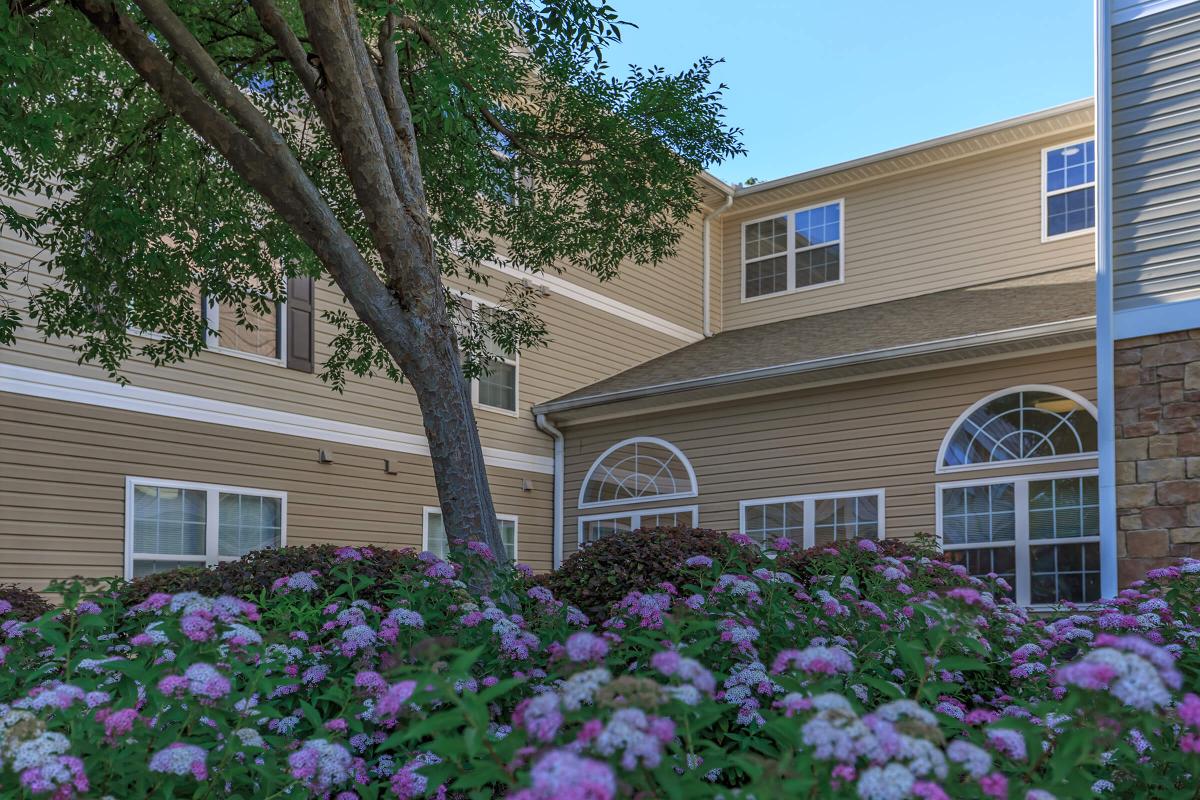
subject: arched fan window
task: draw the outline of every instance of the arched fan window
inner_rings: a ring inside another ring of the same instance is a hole
[[[622,441],[606,450],[592,465],[584,480],[578,504],[582,508],[697,496],[697,484],[694,471],[687,459],[679,449],[667,441],[651,437],[636,437]]]
[[[939,455],[938,470],[1018,462],[1031,462],[1096,455],[1098,443],[1096,409],[1088,400],[1072,392],[1048,386],[1026,386],[1002,391],[981,400],[966,411],[946,436]]]

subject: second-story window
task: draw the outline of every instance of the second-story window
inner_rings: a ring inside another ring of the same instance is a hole
[[[249,304],[245,305],[243,319],[254,328],[239,324],[235,309],[223,303],[211,304],[208,311],[210,327],[217,332],[217,347],[223,350],[275,360],[282,359],[282,344],[284,336],[284,318],[279,304],[273,304],[265,315]]]
[[[515,413],[517,406],[517,361],[515,356],[509,356],[490,336],[486,341],[490,361],[485,368],[485,372],[477,380],[476,401],[479,405]],[[481,316],[486,322],[492,310],[484,306],[481,310]]]
[[[268,303],[265,312],[248,301],[243,303],[240,321],[235,306],[201,294],[194,286],[192,292],[200,306],[209,328],[206,345],[209,349],[253,359],[278,363],[284,361],[287,319],[286,303]]]
[[[471,381],[471,391],[474,406],[517,414],[518,378],[518,356],[507,354],[501,346],[490,337],[486,337],[484,343],[488,358],[483,373]],[[462,313],[469,316],[477,307],[480,320],[486,326],[494,310],[484,302],[475,298],[464,297],[460,300]]]
[[[841,282],[843,269],[842,230],[842,200],[792,211],[769,218],[743,224],[743,295],[746,300]]]
[[[1043,150],[1043,238],[1048,239],[1089,230],[1095,227],[1095,144],[1093,140]]]

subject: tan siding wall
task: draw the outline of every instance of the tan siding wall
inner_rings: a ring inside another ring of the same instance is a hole
[[[36,584],[76,574],[88,576],[120,575],[123,569],[125,476],[180,480],[288,492],[287,542],[298,545],[325,542],[421,548],[422,507],[438,505],[429,459],[339,444],[330,445],[336,459],[331,465],[316,462],[318,441],[0,393],[0,582],[18,581]],[[551,476],[490,468],[489,477],[498,513],[518,515],[518,559],[542,571],[551,568]],[[399,463],[399,475],[384,473],[383,458]],[[524,479],[532,480],[533,491],[521,491]]]
[[[525,353],[520,357],[518,417],[482,408],[475,413],[485,445],[540,455],[550,455],[551,441],[535,428],[529,406],[560,396],[686,344],[682,341],[554,292],[538,304],[550,333],[550,346]],[[216,352],[206,352],[184,364],[157,368],[138,358],[127,363],[125,372],[133,385],[416,434],[423,431],[415,398],[407,385],[396,386],[383,379],[358,379],[350,375],[344,395],[333,392],[315,376]],[[105,379],[102,369],[77,365],[75,355],[62,340],[45,341],[30,326],[21,330],[16,348],[0,348],[0,362],[99,379]],[[20,264],[36,255],[29,245],[0,231],[0,259]],[[318,366],[328,356],[335,329],[317,317],[315,343]],[[317,313],[342,306],[341,292],[323,284],[317,290]],[[490,286],[462,285],[463,289],[486,299],[501,300],[507,282],[495,279]],[[8,299],[18,308],[23,307],[26,289],[13,285],[7,293],[0,292],[0,301]],[[48,282],[44,265],[34,260],[29,278],[33,288]]]
[[[724,288],[727,277],[728,267],[740,265],[740,261],[727,263],[725,253],[727,239],[723,216],[710,223],[710,279],[711,283],[710,296],[710,326],[714,334],[722,331],[725,326],[725,293]],[[733,206],[725,214],[731,213]]]
[[[786,186],[753,196],[754,204],[738,202],[724,218],[724,320],[727,328],[738,328],[1036,273],[1094,262],[1094,236],[1086,235],[1044,243],[1041,239],[1041,148],[1090,136],[1090,127],[985,154],[817,194],[799,195]],[[742,302],[742,223],[844,197],[845,283]]]
[[[609,281],[601,281],[594,275],[578,267],[565,265],[562,277],[572,282],[696,332],[702,331],[702,218],[709,209],[701,208],[689,220],[682,232],[675,256],[657,265],[637,264],[628,260],[622,263],[618,277]]]
[[[612,444],[632,435],[660,436],[678,446],[691,461],[699,482],[700,499],[668,501],[659,506],[699,504],[701,526],[735,531],[740,500],[801,494],[885,488],[887,534],[904,538],[921,531],[935,532],[935,459],[945,433],[964,410],[985,395],[1010,386],[1033,383],[1057,385],[1095,400],[1094,350],[1083,349],[954,367],[917,374],[892,377],[613,421],[572,426],[566,430],[564,552],[570,554],[576,547],[579,514],[576,510],[582,479],[596,457]],[[1060,468],[1093,466],[1095,461],[1055,465]],[[615,507],[582,512],[592,514],[620,511]],[[971,475],[958,472],[945,480],[967,479]]]

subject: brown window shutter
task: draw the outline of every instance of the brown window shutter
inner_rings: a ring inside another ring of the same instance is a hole
[[[310,277],[294,277],[288,279],[287,296],[287,368],[310,373],[314,372],[314,280]]]

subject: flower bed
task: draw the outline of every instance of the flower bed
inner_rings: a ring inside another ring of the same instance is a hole
[[[65,608],[24,623],[0,603],[0,793],[5,797],[327,797],[331,798],[508,797],[523,800],[605,800],[616,797],[807,797],[904,798],[1193,797],[1200,759],[1200,668],[1200,560],[1161,570],[1097,611],[1036,620],[958,568],[920,555],[886,555],[871,541],[826,548],[769,560],[736,539],[722,557],[695,555],[679,564],[678,581],[632,591],[593,623],[522,570],[506,573],[492,591],[518,608],[467,591],[484,557],[474,552],[460,564],[407,556],[412,575],[383,577],[371,549],[340,548],[324,570],[281,576],[251,599],[157,592],[128,605],[112,587],[87,592],[78,584],[59,586]]]

